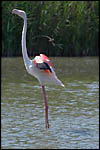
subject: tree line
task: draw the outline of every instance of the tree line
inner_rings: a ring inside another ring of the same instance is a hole
[[[70,57],[75,56],[98,56],[99,54],[98,42],[99,24],[99,1],[2,1],[2,56],[9,57],[22,56],[21,43],[21,37],[23,24],[23,20],[19,17],[12,14],[12,10],[16,8],[16,9],[20,9],[25,11],[27,15],[28,26],[27,27],[27,48],[29,56],[33,56],[40,53],[43,53],[49,56],[66,56]]]

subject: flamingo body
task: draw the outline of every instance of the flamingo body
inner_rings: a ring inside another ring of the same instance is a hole
[[[49,59],[46,55],[42,54],[39,55],[41,56],[36,56],[32,61],[31,59],[31,63],[28,68],[26,67],[27,70],[30,75],[31,73],[31,75],[36,77],[39,81],[41,85],[45,85],[46,83],[55,84],[61,85],[63,88],[64,86],[62,83],[57,77],[53,68],[53,66]]]

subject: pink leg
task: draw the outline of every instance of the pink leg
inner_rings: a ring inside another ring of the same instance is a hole
[[[48,105],[46,95],[45,88],[43,84],[42,86],[43,95],[44,99],[45,109],[45,118],[46,128],[49,128],[48,115]]]

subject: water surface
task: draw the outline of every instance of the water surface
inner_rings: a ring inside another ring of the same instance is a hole
[[[57,75],[64,84],[65,88],[61,87],[57,85],[46,85],[46,89],[48,101],[49,109],[49,120],[50,128],[46,131],[45,126],[44,106],[41,87],[39,83],[35,78],[31,76],[26,72],[22,58],[2,58],[2,67],[1,74],[2,72],[1,95],[2,100],[1,103],[1,118],[2,116],[1,142],[2,148],[11,149],[19,148],[26,149],[26,148],[31,149],[64,149],[99,149],[99,111],[98,107],[99,91],[99,78],[98,71],[99,73],[98,61],[98,57],[68,58],[62,58],[50,58],[53,64]]]

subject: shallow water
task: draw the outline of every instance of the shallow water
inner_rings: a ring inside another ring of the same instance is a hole
[[[84,58],[50,58],[53,64],[57,75],[64,84],[65,88],[61,87],[57,85],[46,85],[46,89],[48,101],[49,111],[49,120],[50,128],[46,130],[45,125],[44,106],[41,87],[39,83],[35,78],[31,76],[26,72],[22,58],[2,58],[2,67],[1,74],[2,72],[1,97],[2,98],[1,105],[1,121],[2,125],[1,132],[1,144],[2,148],[11,149],[19,148],[26,149],[26,148],[31,149],[66,149],[99,149],[99,87],[99,76],[98,57],[86,57]]]

